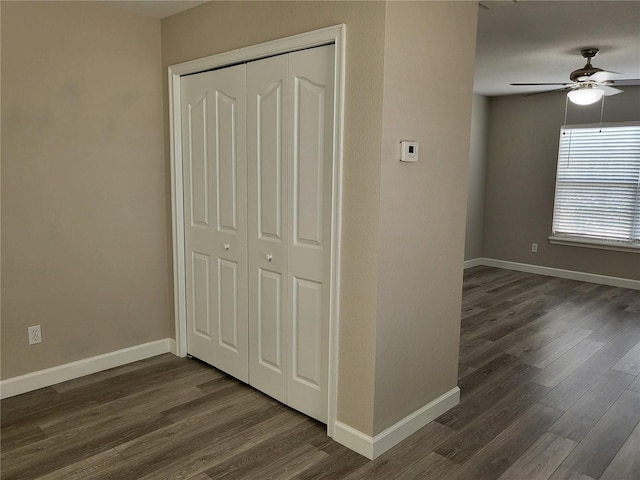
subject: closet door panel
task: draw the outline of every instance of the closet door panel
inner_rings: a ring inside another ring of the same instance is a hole
[[[238,317],[238,309],[239,305],[238,298],[239,291],[238,284],[238,263],[220,258],[218,260],[218,276],[217,280],[218,288],[218,307],[217,318],[219,346],[234,353],[238,354],[242,346],[238,331],[243,329]]]
[[[209,183],[205,131],[207,111],[207,95],[200,95],[188,107],[188,129],[187,146],[189,155],[185,160],[188,165],[188,183],[190,190],[188,195],[190,211],[191,226],[209,227]]]
[[[193,286],[191,295],[193,319],[193,334],[204,338],[205,340],[210,341],[212,336],[211,300],[210,273],[210,256],[196,252],[191,252],[191,271],[192,275],[191,282]]]
[[[292,229],[288,239],[288,285],[292,293],[288,306],[290,322],[289,361],[290,368],[287,379],[287,403],[294,408],[323,422],[327,422],[328,340],[328,299],[331,217],[331,185],[333,161],[334,45],[330,45],[289,54],[289,111],[291,136],[288,143],[289,161],[289,200],[288,215]]]
[[[256,128],[254,132],[256,143],[254,162],[256,173],[257,203],[253,205],[257,208],[258,238],[263,239],[269,238],[278,241],[282,241],[282,198],[284,193],[282,180],[283,162],[282,147],[283,111],[282,107],[284,83],[284,78],[269,83],[262,93],[255,96],[255,116]]]
[[[323,85],[316,85],[303,77],[295,79],[294,102],[294,121],[295,137],[293,161],[294,165],[294,243],[298,245],[303,244],[322,248],[322,228],[323,210],[322,197],[324,154],[323,150],[324,142],[325,89]]]
[[[250,384],[286,404],[287,336],[287,237],[288,233],[287,210],[287,171],[286,140],[287,118],[286,104],[288,88],[287,75],[287,55],[282,55],[247,64],[247,131],[248,177],[249,337],[249,368]]]
[[[257,362],[263,367],[270,369],[278,375],[282,375],[284,367],[284,358],[282,352],[282,335],[283,331],[282,318],[282,274],[264,269],[258,269],[258,290],[257,321],[257,337],[258,343]]]
[[[218,226],[219,230],[224,230],[232,232],[237,231],[238,187],[238,182],[244,182],[245,178],[237,178],[238,168],[238,159],[236,153],[237,143],[236,118],[237,114],[244,115],[244,113],[237,111],[238,103],[237,99],[229,97],[223,93],[216,91],[215,100],[215,127],[215,137],[210,139],[215,143],[216,193]]]
[[[322,284],[317,282],[295,278],[293,278],[293,319],[292,323],[293,335],[292,351],[291,376],[294,381],[318,392],[322,390],[323,371],[322,366]]]
[[[248,352],[247,329],[248,305],[247,291],[246,216],[245,65],[183,77],[181,81],[185,228],[187,308],[187,341],[189,353],[244,381],[248,381]]]

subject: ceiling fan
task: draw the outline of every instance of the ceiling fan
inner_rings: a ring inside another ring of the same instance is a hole
[[[621,75],[617,72],[606,71],[591,64],[591,59],[599,53],[599,48],[585,48],[581,50],[581,55],[587,59],[587,63],[582,68],[572,71],[569,77],[571,81],[570,83],[511,83],[512,86],[560,86],[547,91],[533,93],[526,96],[565,90],[569,91],[567,95],[570,101],[577,104],[584,105],[588,105],[596,102],[604,96],[609,96],[618,94],[624,91],[612,86],[623,81],[625,85],[640,84],[640,79],[623,79],[613,80],[612,76]]]

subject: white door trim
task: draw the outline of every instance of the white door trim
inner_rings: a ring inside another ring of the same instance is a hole
[[[332,206],[331,265],[329,295],[329,346],[327,434],[333,438],[335,429],[337,406],[338,352],[339,312],[342,180],[345,59],[346,26],[342,24],[298,35],[174,65],[168,68],[172,213],[173,257],[175,315],[176,355],[184,357],[187,353],[185,263],[182,156],[180,76],[307,48],[335,43],[334,147],[333,152]]]

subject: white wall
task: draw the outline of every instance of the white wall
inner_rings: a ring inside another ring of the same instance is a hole
[[[173,336],[167,214],[162,119],[162,87],[159,21],[129,13],[95,2],[1,2],[2,90],[1,108],[2,120],[2,379]],[[28,346],[27,326],[42,325],[42,344]]]
[[[564,123],[566,93],[552,93],[529,97],[516,96],[496,97],[490,99],[489,134],[483,256],[496,259],[636,280],[640,280],[640,259],[639,254],[550,244],[547,237],[551,234],[560,126]],[[609,122],[640,120],[640,87],[624,87],[625,93],[605,98],[603,122]],[[566,124],[585,124],[600,122],[601,104],[580,106],[569,103]],[[532,242],[539,243],[538,253],[531,253]]]
[[[469,185],[467,201],[465,248],[464,260],[468,260],[483,257],[483,240],[486,178],[489,98],[474,93],[473,100],[470,139],[469,174]]]
[[[378,312],[376,333],[375,434],[380,432],[457,386],[457,379],[466,200],[468,185],[469,143],[477,11],[476,2],[389,2],[387,6],[385,53],[382,163],[380,203]],[[420,158],[418,163],[399,163],[399,144],[401,140],[418,140]],[[432,82],[434,71],[447,77],[447,82]],[[429,45],[416,56],[417,47]]]

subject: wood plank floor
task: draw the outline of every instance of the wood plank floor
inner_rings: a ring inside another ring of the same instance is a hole
[[[66,480],[163,479],[205,480],[228,479],[306,479],[569,480],[640,480],[640,291],[636,291],[478,266],[465,272],[461,332],[460,373],[461,403],[373,462],[369,461],[325,437],[325,426],[293,411],[211,367],[192,359],[181,359],[167,354],[1,401],[1,480],[62,479]]]

